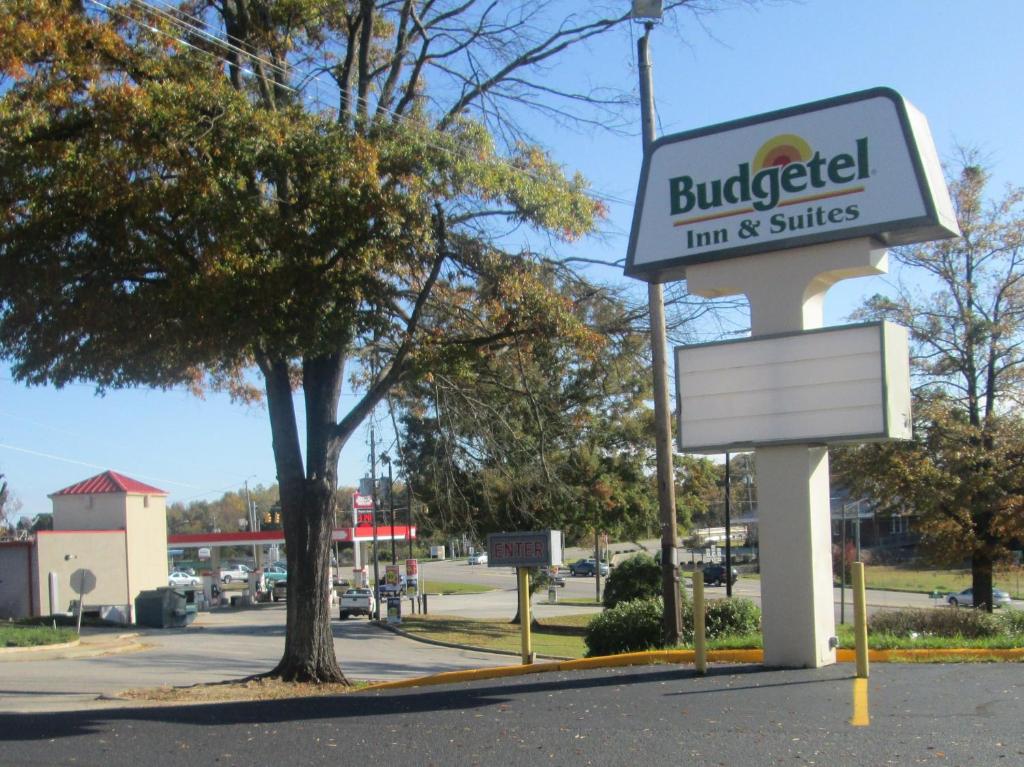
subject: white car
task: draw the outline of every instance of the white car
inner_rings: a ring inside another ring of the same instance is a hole
[[[168,577],[168,585],[174,587],[192,587],[199,586],[201,582],[199,578],[182,571],[172,571]]]
[[[236,581],[247,581],[251,571],[249,567],[243,564],[233,565],[226,569],[222,568],[220,572],[220,579],[222,583],[227,584]]]
[[[481,552],[469,556],[468,561],[468,565],[488,565],[488,558],[487,554]]]

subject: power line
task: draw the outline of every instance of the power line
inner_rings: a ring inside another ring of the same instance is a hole
[[[105,470],[111,470],[109,466],[104,466],[52,454],[42,452],[7,444],[0,443],[0,448],[57,461],[84,466],[91,468]],[[140,474],[127,470],[123,471],[118,469],[112,469],[120,473],[136,477],[164,483],[178,485],[189,488],[198,489],[198,486],[190,484],[157,477]]]

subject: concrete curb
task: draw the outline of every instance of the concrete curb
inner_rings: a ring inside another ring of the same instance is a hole
[[[77,639],[69,642],[39,645],[6,647],[0,648],[0,655],[4,654],[27,653],[55,650],[60,650],[77,647],[81,644],[81,640]]]
[[[109,655],[140,650],[146,647],[142,640],[143,634],[139,632],[129,632],[114,635],[100,636],[90,636],[84,641],[80,638],[70,642],[33,646],[0,648],[0,658],[5,655],[30,653],[35,654],[46,652],[61,653],[68,650],[73,651],[63,656],[67,658],[92,657],[103,655]]]
[[[663,664],[694,664],[694,650],[665,650],[640,652],[544,663],[447,672],[414,679],[386,682],[368,686],[361,691],[396,689],[522,676],[548,672]],[[1013,662],[1024,662],[1024,648],[996,649],[955,648],[945,649],[869,650],[869,660],[877,663],[898,662],[914,662],[952,660],[985,660]],[[714,650],[707,653],[708,663],[758,664],[763,662],[763,651],[759,649],[743,650]],[[837,651],[837,663],[855,663],[855,650],[841,649]]]

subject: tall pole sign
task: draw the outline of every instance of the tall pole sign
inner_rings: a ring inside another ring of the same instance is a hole
[[[874,89],[659,139],[645,155],[626,264],[626,274],[653,283],[686,278],[689,292],[706,297],[744,294],[750,302],[751,339],[676,349],[680,449],[692,452],[722,452],[753,447],[757,452],[761,578],[765,664],[771,666],[817,667],[835,662],[835,625],[831,568],[828,444],[910,437],[909,371],[906,330],[887,323],[822,329],[824,294],[838,280],[886,272],[886,247],[958,236],[958,228],[925,117],[892,90]]]
[[[684,278],[691,265],[869,236],[885,247],[956,236],[959,232],[927,123],[924,116],[892,89],[879,88],[661,138],[653,143],[643,166],[627,256],[626,275],[659,282]]]

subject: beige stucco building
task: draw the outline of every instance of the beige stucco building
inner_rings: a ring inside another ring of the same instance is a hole
[[[139,592],[167,585],[167,565],[166,492],[112,471],[107,471],[49,495],[53,505],[53,530],[37,532],[34,540],[0,543],[0,616],[17,618],[67,612],[81,590],[84,609],[98,609],[108,618],[134,623],[134,601]]]

